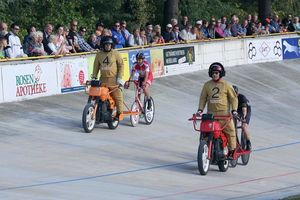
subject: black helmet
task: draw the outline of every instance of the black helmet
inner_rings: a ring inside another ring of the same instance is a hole
[[[238,93],[238,87],[234,85],[232,86],[234,90],[236,93],[237,95]]]
[[[141,59],[145,59],[145,57],[143,53],[141,52],[140,52],[136,54],[136,60]]]
[[[209,68],[209,72],[208,70],[209,77],[212,77],[212,72],[215,71],[219,71],[220,75],[220,78],[225,76],[225,71],[224,67],[221,63],[217,62],[213,63],[212,63]]]
[[[101,42],[103,45],[108,44],[113,44],[114,43],[111,37],[110,36],[107,36],[103,37],[103,38]]]

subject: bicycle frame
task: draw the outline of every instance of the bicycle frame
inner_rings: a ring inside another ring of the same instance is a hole
[[[143,102],[142,104],[140,97],[141,99],[141,95],[143,92],[143,90],[139,85],[138,81],[134,80],[130,80],[129,82],[133,82],[135,86],[135,94],[134,103],[135,101],[138,105],[140,110],[140,112],[124,111],[124,115],[134,115],[144,113],[144,111]],[[126,110],[130,110],[129,106],[124,102],[124,104],[123,102],[124,106],[128,109]]]

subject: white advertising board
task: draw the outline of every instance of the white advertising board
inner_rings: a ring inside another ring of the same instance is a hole
[[[247,44],[246,48],[247,48],[246,52],[246,56],[248,61],[248,63],[267,62],[272,61],[279,61],[283,59],[282,56],[282,43],[280,38],[278,37],[269,39],[265,37],[262,38],[248,39],[246,43]]]
[[[3,102],[3,86],[2,79],[0,79],[0,103]],[[0,77],[2,77],[2,68],[0,68]]]
[[[56,62],[38,62],[36,63],[24,64],[10,65],[2,66],[3,90],[4,101],[6,102],[13,101],[17,101],[21,100],[34,98],[56,94],[58,94],[56,72]]]
[[[195,51],[196,47],[191,45],[191,46],[172,48],[164,49],[164,56],[165,74],[166,76],[171,75],[186,73],[198,70],[200,70],[200,65],[195,63],[196,59],[196,56],[198,52]]]
[[[58,63],[58,80],[59,86],[61,93],[71,92],[75,91],[82,90],[86,87],[82,85],[85,83],[88,78],[88,62],[87,57],[83,57],[85,58],[74,58],[66,60],[57,61]]]

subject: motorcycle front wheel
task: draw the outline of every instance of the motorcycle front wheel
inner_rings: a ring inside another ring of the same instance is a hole
[[[93,120],[94,112],[96,112],[95,109],[94,105],[90,104],[87,104],[84,109],[83,111],[82,118],[82,124],[84,129],[86,133],[88,133],[92,132],[95,126],[95,121],[96,121],[95,117]]]
[[[198,149],[198,154],[197,159],[198,165],[198,169],[201,175],[206,175],[209,169],[210,164],[210,160],[208,159],[208,155],[209,149],[206,141],[204,140],[200,140],[200,143]]]

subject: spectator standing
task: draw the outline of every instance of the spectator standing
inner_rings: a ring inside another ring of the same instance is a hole
[[[178,25],[177,25],[173,27],[173,31],[175,38],[175,42],[178,43],[182,41],[183,41],[183,40],[180,35],[180,30]]]
[[[99,46],[100,44],[100,42],[102,37],[102,33],[104,29],[104,25],[103,22],[99,21],[96,23],[96,29],[95,34],[97,38],[96,37],[98,44]]]
[[[57,43],[56,36],[54,35],[50,35],[49,40],[48,46],[51,50],[52,51],[52,55],[63,55],[67,53],[64,47],[64,45],[62,45],[58,46]]]
[[[8,54],[8,58],[26,57],[28,56],[24,53],[23,48],[21,44],[20,38],[19,38],[18,34],[20,30],[20,26],[16,23],[12,23],[14,24],[11,24],[11,32],[7,34],[6,33],[6,37],[8,44],[8,48],[7,52]]]
[[[58,25],[56,29],[55,41],[54,44],[55,42],[55,47],[58,52],[60,48],[61,49],[62,49],[60,53],[60,54],[64,55],[65,54],[70,53],[70,50],[71,51],[73,47],[72,46],[68,44],[65,34],[65,30],[63,25]]]
[[[173,28],[178,25],[178,20],[174,18],[172,19],[171,20],[171,24]]]
[[[49,48],[48,44],[49,42],[49,38],[52,33],[53,29],[53,28],[52,24],[49,23],[45,25],[43,33],[43,42],[44,48],[48,55],[50,55],[54,52]]]
[[[212,20],[208,27],[208,32],[209,38],[214,39],[215,39],[215,24],[216,24],[215,20],[216,19]]]
[[[182,30],[187,26],[185,25],[189,24],[189,22],[188,15],[187,17],[186,15],[182,17],[181,25],[180,30]]]
[[[112,34],[113,41],[114,43],[114,47],[117,48],[124,48],[125,46],[125,39],[122,34],[120,27],[120,22],[118,21],[117,20],[111,30]]]
[[[229,38],[232,37],[231,28],[232,24],[227,24],[227,25],[224,31],[225,38]]]
[[[125,46],[128,46],[128,42],[129,36],[132,34],[126,29],[127,25],[127,24],[125,20],[123,20],[122,22],[121,20],[120,29],[122,34],[125,40]]]
[[[241,30],[241,25],[239,23],[238,17],[235,16],[237,15],[233,15],[231,19],[232,26],[231,27],[231,32],[233,37],[237,37],[242,35]]]
[[[279,33],[280,31],[280,25],[281,27],[280,22],[280,20],[278,15],[274,15],[270,23],[270,24],[273,28],[271,32],[272,33]]]
[[[72,20],[70,24],[69,34],[67,35],[67,39],[69,44],[74,47],[73,53],[80,52],[80,48],[78,44],[77,32],[78,22],[76,20]]]
[[[210,38],[209,37],[208,28],[209,24],[207,20],[203,20],[203,24],[201,28],[201,32],[204,39]]]

